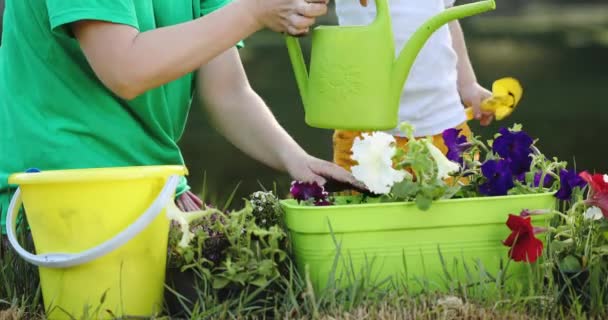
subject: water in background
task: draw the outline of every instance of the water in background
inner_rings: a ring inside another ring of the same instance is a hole
[[[526,131],[540,140],[539,145],[544,153],[576,164],[578,168],[608,172],[608,143],[604,129],[608,120],[608,105],[604,96],[608,89],[608,46],[592,42],[587,43],[572,41],[572,34],[567,29],[536,33],[517,32],[517,12],[508,11],[514,23],[506,21],[504,28],[498,27],[496,32],[489,32],[490,22],[471,19],[463,23],[471,57],[481,84],[490,87],[493,80],[505,76],[513,76],[521,80],[525,90],[524,97],[516,112],[504,121],[485,128],[472,124],[475,133],[487,138],[491,137],[500,126],[509,126],[515,123],[522,123]],[[259,183],[270,189],[276,181],[281,196],[288,191],[290,179],[284,174],[270,169],[246,156],[232,146],[213,129],[199,106],[194,105],[186,133],[181,143],[190,172],[189,180],[195,192],[201,192],[204,172],[207,176],[207,189],[220,200],[226,198],[238,183],[237,200],[261,188]],[[252,86],[266,101],[283,127],[311,154],[326,159],[331,159],[331,131],[311,128],[304,123],[304,114],[286,49],[280,36],[269,32],[261,32],[247,40],[247,46],[241,53]],[[308,51],[308,42],[304,39],[303,46]],[[509,26],[513,27],[513,32],[509,32]]]

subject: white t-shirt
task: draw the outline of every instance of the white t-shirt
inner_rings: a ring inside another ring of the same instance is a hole
[[[457,56],[453,48],[449,27],[445,25],[434,33],[420,52],[413,66],[407,79],[400,103],[399,116],[400,122],[407,121],[415,127],[415,136],[422,136],[439,134],[446,129],[458,126],[466,120],[464,110],[457,88]],[[412,34],[429,18],[441,12],[447,7],[452,6],[455,0],[389,0],[396,52],[398,54]],[[365,25],[371,23],[376,15],[374,1],[369,1],[368,7],[362,7],[357,0],[336,0],[336,8],[339,25]],[[392,130],[392,134],[402,134],[397,130]]]

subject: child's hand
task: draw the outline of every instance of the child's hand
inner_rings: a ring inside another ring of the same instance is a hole
[[[459,91],[461,98],[465,105],[473,108],[474,118],[480,121],[481,126],[487,126],[492,122],[493,118],[493,114],[490,112],[483,112],[481,109],[481,105],[484,100],[492,96],[491,92],[475,82],[476,83],[462,87]]]

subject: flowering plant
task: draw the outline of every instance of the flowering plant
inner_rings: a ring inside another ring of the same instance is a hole
[[[573,273],[587,270],[590,266],[600,264],[608,253],[608,245],[605,233],[608,229],[608,223],[606,219],[608,212],[608,175],[602,174],[590,174],[586,171],[579,173],[564,170],[560,173],[562,186],[556,196],[562,200],[555,212],[558,220],[551,228],[549,236],[550,253],[558,264],[558,270],[569,273]]]
[[[394,202],[398,201],[415,202],[420,209],[427,210],[435,200],[445,199],[502,196],[542,193],[553,193],[557,206],[553,210],[529,208],[517,213],[505,213],[506,221],[510,234],[502,243],[509,248],[509,256],[513,261],[534,263],[546,251],[557,269],[570,271],[585,269],[592,260],[601,259],[608,251],[604,232],[608,230],[608,175],[580,173],[568,167],[567,163],[554,158],[547,158],[538,148],[535,141],[517,124],[509,128],[501,128],[494,138],[486,142],[477,137],[466,138],[459,129],[447,129],[442,134],[446,149],[445,155],[433,143],[432,138],[414,139],[411,125],[403,124],[401,130],[409,140],[403,148],[398,148],[393,136],[380,132],[365,134],[355,140],[352,148],[353,158],[357,163],[352,169],[353,175],[367,186],[370,192],[345,197],[328,191],[322,186],[297,181],[292,183],[291,194],[301,205],[320,206],[374,202]],[[553,214],[552,224],[547,228],[534,227],[531,217],[542,214]],[[542,233],[546,237],[544,242],[537,237]]]
[[[255,291],[262,287],[267,287],[269,283],[279,277],[280,267],[287,260],[286,243],[286,235],[281,225],[282,213],[276,196],[271,191],[258,191],[250,195],[241,209],[228,212],[206,204],[198,211],[182,212],[172,205],[168,207],[167,215],[172,220],[169,236],[169,263],[172,267],[198,274],[214,288],[226,294],[248,290]]]
[[[354,141],[352,149],[352,159],[358,163],[352,167],[352,174],[367,186],[371,194],[360,194],[349,198],[349,203],[414,201],[422,211],[428,209],[434,200],[443,199],[539,193],[559,190],[559,171],[564,169],[566,164],[555,159],[549,160],[536,148],[534,140],[517,125],[501,129],[494,139],[484,143],[479,137],[466,138],[459,129],[449,129],[443,132],[443,138],[447,151],[445,155],[433,142],[433,138],[414,139],[413,128],[405,122],[400,128],[408,139],[404,148],[398,148],[394,137],[382,132],[365,133]],[[292,183],[291,195],[303,205],[328,205],[341,204],[343,199],[328,192],[321,186],[296,181]]]

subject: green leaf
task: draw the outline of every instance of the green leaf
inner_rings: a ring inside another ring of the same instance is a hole
[[[442,197],[440,198],[445,199],[450,199],[456,196],[458,192],[462,189],[462,187],[458,185],[455,186],[447,187]]]
[[[229,280],[222,278],[215,278],[213,281],[213,288],[216,289],[220,289],[224,288],[229,284]]]
[[[582,270],[582,266],[578,258],[571,255],[567,255],[562,261],[560,261],[559,267],[562,272],[576,272]]]
[[[432,203],[432,199],[424,195],[420,194],[419,193],[416,197],[415,202],[417,206],[420,210],[425,211],[429,209]]]
[[[525,180],[526,184],[529,184],[533,182],[534,181],[534,177],[536,173],[531,171],[525,174]]]
[[[271,275],[274,265],[273,261],[268,259],[260,262],[260,264],[258,268],[258,272],[263,275]]]
[[[574,246],[574,241],[573,243],[572,239],[568,239],[563,241],[555,240],[551,242],[551,248],[556,252],[562,252]]]
[[[262,287],[266,285],[268,282],[268,280],[264,277],[259,277],[254,280],[250,282],[253,285],[258,287]]]
[[[391,191],[394,196],[400,199],[407,199],[414,195],[418,192],[419,188],[418,184],[408,180],[404,180],[400,182],[395,184],[394,184]]]
[[[597,247],[595,251],[603,255],[604,255],[608,254],[608,245],[603,245],[598,247]]]
[[[231,279],[235,282],[242,283],[240,284],[245,284],[249,278],[249,274],[247,273],[238,273]]]
[[[400,162],[401,160],[406,154],[405,150],[401,148],[397,148],[394,157],[393,155],[393,159],[397,160],[397,162]]]
[[[194,252],[191,250],[186,250],[183,255],[184,259],[186,263],[187,264],[188,264],[194,261]],[[191,247],[187,248],[190,249],[190,248]]]
[[[518,132],[522,131],[523,128],[522,124],[516,123],[515,123],[509,130],[513,132]]]

